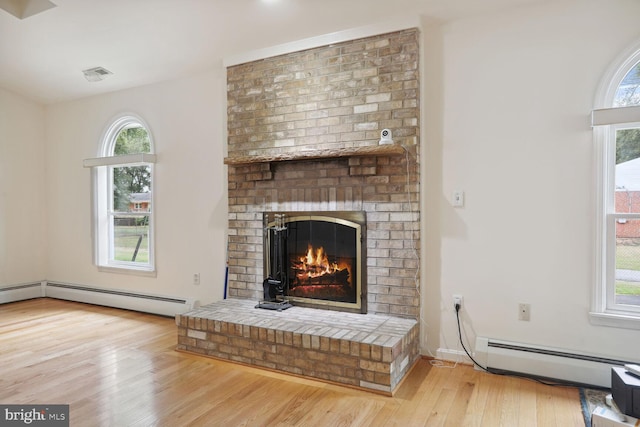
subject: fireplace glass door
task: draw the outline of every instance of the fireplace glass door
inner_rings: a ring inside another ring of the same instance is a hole
[[[265,264],[267,268],[267,276],[282,281],[285,294],[290,301],[302,305],[318,306],[340,310],[361,312],[366,305],[362,303],[364,293],[363,288],[363,241],[364,214],[359,212],[320,212],[314,213],[288,212],[276,214],[283,219],[278,223],[269,220],[269,214],[265,213],[266,232],[265,253]]]

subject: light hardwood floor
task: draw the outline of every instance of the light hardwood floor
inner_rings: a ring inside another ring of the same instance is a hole
[[[174,319],[45,298],[0,305],[0,404],[45,404],[62,403],[70,405],[71,426],[349,426],[584,426],[577,389],[546,386],[528,380],[497,376],[476,371],[469,366],[459,365],[453,369],[432,366],[428,360],[420,360],[393,397],[275,373],[175,351],[176,329]]]

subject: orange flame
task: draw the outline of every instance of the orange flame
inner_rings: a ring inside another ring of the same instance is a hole
[[[323,247],[320,247],[315,250],[311,245],[308,245],[308,250],[305,256],[299,258],[299,269],[304,272],[297,277],[315,278],[327,274],[332,274],[340,270],[338,264],[334,262],[329,262],[327,254],[325,252]]]

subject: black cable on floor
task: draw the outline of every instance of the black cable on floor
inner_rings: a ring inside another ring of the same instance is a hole
[[[544,381],[532,375],[512,373],[512,372],[507,373],[494,370],[488,367],[483,366],[475,360],[467,349],[462,338],[459,310],[460,312],[460,304],[455,304],[455,310],[460,344],[469,358],[473,363],[476,366],[485,372],[496,375],[527,379],[537,382],[544,385],[553,386],[565,387],[582,388],[586,387],[594,389],[605,390],[610,390],[609,388],[568,382],[550,382]]]
[[[458,331],[459,335],[459,341],[462,347],[467,355],[471,360],[474,364],[474,365],[478,367],[482,370],[488,373],[492,373],[489,368],[481,365],[472,357],[470,353],[467,349],[463,341],[461,331],[461,326],[459,312],[460,308],[460,304],[455,304],[455,310],[456,314]]]

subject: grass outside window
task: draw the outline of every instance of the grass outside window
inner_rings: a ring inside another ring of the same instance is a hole
[[[144,264],[149,263],[149,228],[147,224],[143,226],[118,226],[115,228],[114,251],[114,259],[117,261],[134,262]],[[136,247],[139,247],[136,255]]]

